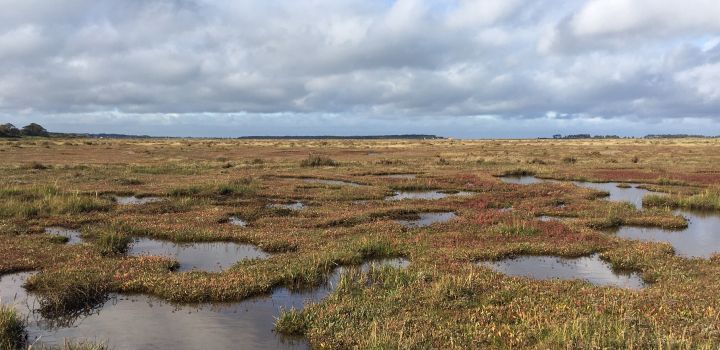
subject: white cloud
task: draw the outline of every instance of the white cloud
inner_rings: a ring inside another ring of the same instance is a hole
[[[553,113],[555,120],[633,118],[647,121],[681,117],[718,118],[720,107],[718,69],[720,62],[720,2],[705,0],[584,0],[573,2],[514,0],[405,0],[389,1],[333,0],[293,1],[148,0],[144,1],[97,0],[70,0],[60,3],[37,0],[0,0],[0,8],[14,8],[0,14],[0,116],[22,115],[30,111],[38,118],[67,118],[71,115],[147,115],[137,119],[139,127],[165,114],[201,123],[229,112],[236,115],[325,116],[343,126],[348,119],[380,118],[397,120],[463,118],[486,114],[513,120],[529,120]]]

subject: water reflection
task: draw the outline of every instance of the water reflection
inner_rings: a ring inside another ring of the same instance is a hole
[[[473,192],[467,192],[461,191],[452,193],[436,191],[406,192],[397,192],[392,196],[387,197],[384,199],[388,201],[405,200],[417,199],[424,200],[433,200],[442,199],[451,196],[469,196],[473,194]]]
[[[301,338],[290,338],[274,333],[274,322],[281,309],[301,308],[308,302],[319,302],[333,291],[344,269],[338,267],[330,276],[327,283],[313,290],[296,293],[284,288],[276,288],[270,295],[253,298],[239,303],[225,304],[175,305],[144,295],[127,296],[115,295],[95,313],[75,321],[72,326],[55,328],[49,327],[47,321],[32,311],[36,302],[35,297],[27,294],[22,285],[30,274],[24,273],[0,277],[0,300],[6,304],[12,304],[20,313],[28,318],[28,333],[30,341],[41,339],[35,346],[62,346],[66,340],[107,342],[110,348],[119,350],[130,349],[228,349],[232,348],[253,349],[309,349],[307,342]],[[387,259],[364,263],[360,270],[366,273],[372,265],[378,266],[385,265],[402,268],[406,267],[409,262],[403,259]]]
[[[619,273],[612,270],[609,264],[601,260],[597,254],[588,257],[574,258],[565,258],[550,256],[526,256],[504,259],[506,260],[478,263],[482,265],[511,276],[523,276],[541,280],[558,279],[568,280],[579,279],[584,280],[596,285],[607,286],[613,286],[631,289],[638,289],[643,288],[644,284],[637,273]]]
[[[685,257],[695,257],[706,258],[710,257],[713,253],[720,252],[720,215],[713,213],[692,211],[678,210],[676,214],[685,216],[688,222],[688,226],[685,230],[676,231],[657,228],[648,228],[623,226],[616,231],[617,235],[624,238],[660,242],[666,242],[672,245],[676,254]]]
[[[58,227],[52,227],[44,229],[47,234],[63,236],[68,238],[67,245],[74,245],[81,244],[83,241],[81,237],[81,233],[79,231],[75,230]]]
[[[435,223],[446,222],[458,216],[452,212],[436,212],[434,213],[422,213],[418,214],[419,218],[415,220],[395,220],[400,224],[406,227],[413,228],[427,227]]]
[[[180,265],[178,271],[187,271],[194,270],[212,272],[216,272],[221,271],[244,259],[252,259],[257,258],[264,259],[270,256],[253,245],[243,245],[227,242],[198,243],[186,244],[179,244],[171,242],[144,238],[140,238],[135,240],[130,247],[128,254],[136,256],[163,256],[172,258],[178,261]]]

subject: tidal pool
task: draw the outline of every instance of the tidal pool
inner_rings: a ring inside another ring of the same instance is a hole
[[[113,295],[111,299],[93,313],[74,320],[71,326],[54,328],[50,327],[48,322],[32,311],[36,305],[36,297],[27,293],[22,286],[29,273],[0,276],[0,300],[5,304],[14,305],[18,312],[27,317],[30,342],[40,339],[36,346],[62,346],[66,340],[82,341],[86,340],[106,343],[111,349],[221,349],[238,348],[251,350],[256,349],[309,349],[308,343],[302,338],[288,337],[274,333],[274,322],[282,309],[301,308],[308,302],[319,302],[332,292],[345,268],[340,267],[331,273],[326,283],[316,289],[296,293],[284,288],[277,288],[269,295],[256,297],[239,303],[223,304],[175,305],[152,297],[141,295]],[[387,265],[402,269],[410,263],[404,259],[386,259],[367,262],[360,267],[365,274],[373,264],[377,266]]]
[[[603,198],[610,201],[627,202],[631,203],[638,209],[642,209],[642,200],[645,195],[652,193],[657,194],[657,193],[643,189],[637,188],[637,184],[625,184],[631,187],[624,188],[618,187],[619,184],[615,182],[603,183],[597,183],[573,181],[573,183],[577,186],[608,192],[610,196]]]
[[[608,192],[609,196],[602,199],[619,202],[623,201],[632,203],[637,209],[642,209],[642,200],[644,196],[651,193],[656,194],[659,193],[639,188],[637,184],[623,184],[630,187],[618,187],[619,183],[615,182],[599,183],[575,181],[570,181],[576,186]],[[571,182],[569,181],[547,180],[538,178],[534,176],[507,176],[500,178],[503,182],[524,185],[546,182]]]
[[[115,196],[116,203],[120,205],[140,205],[150,203],[157,202],[162,200],[162,198],[156,197],[144,197],[140,198],[133,196]]]
[[[311,183],[316,183],[325,184],[329,185],[342,186],[361,187],[362,185],[358,183],[348,181],[336,180],[321,179],[313,178],[304,178],[303,181]]]
[[[244,245],[228,242],[197,243],[183,244],[145,238],[135,239],[127,253],[136,256],[162,256],[172,258],[178,261],[180,265],[178,271],[190,271],[194,270],[198,271],[217,272],[224,270],[241,260],[258,258],[265,259],[270,256],[253,245]]]
[[[427,227],[435,223],[446,222],[458,216],[452,212],[436,212],[434,213],[422,213],[418,214],[419,219],[413,220],[395,220],[400,224],[406,227],[413,228]]]
[[[666,242],[672,245],[676,254],[680,256],[694,258],[694,257],[705,258],[710,257],[713,253],[720,252],[720,215],[716,213],[692,211],[678,210],[676,214],[685,216],[688,222],[688,226],[686,229],[677,231],[658,228],[651,228],[624,226],[615,231],[617,235],[624,238],[658,242]]]
[[[639,289],[644,287],[644,283],[637,273],[621,273],[613,271],[610,265],[602,260],[596,254],[588,257],[572,258],[564,258],[552,256],[525,256],[510,258],[498,261],[479,262],[479,264],[511,276],[521,276],[543,280],[559,279],[568,280],[578,279],[587,281],[593,284],[603,286],[612,286],[630,289]]]
[[[67,245],[75,245],[83,243],[80,232],[76,230],[69,229],[58,227],[52,227],[44,229],[47,234],[63,236],[68,238]]]
[[[384,199],[388,201],[403,200],[413,199],[428,200],[433,200],[442,199],[451,196],[469,196],[473,194],[473,192],[465,192],[463,191],[451,193],[441,192],[436,190],[434,191],[408,192],[397,192],[392,196],[387,197]]]
[[[537,178],[538,177],[532,176],[504,176],[499,178],[503,182],[513,184],[519,184],[524,185],[540,183],[545,182],[545,180]]]

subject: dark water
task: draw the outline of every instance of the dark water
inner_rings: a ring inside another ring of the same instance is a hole
[[[172,258],[178,261],[180,265],[179,271],[188,271],[192,270],[213,272],[217,272],[226,269],[241,260],[258,258],[265,259],[270,256],[255,246],[224,242],[181,244],[165,241],[143,238],[135,240],[130,247],[128,254],[136,256],[148,255],[153,256],[163,256]]]
[[[234,217],[230,217],[228,222],[233,225],[239,226],[242,227],[247,227],[247,222],[237,217],[233,216]]]
[[[523,276],[543,280],[557,279],[570,280],[577,279],[584,280],[596,285],[605,286],[612,286],[630,289],[638,289],[643,288],[644,284],[637,273],[618,273],[613,271],[608,263],[601,260],[597,254],[588,257],[574,258],[563,258],[551,256],[524,256],[492,262],[483,262],[479,264],[511,276]]]
[[[406,227],[414,228],[425,227],[429,226],[435,223],[446,222],[458,216],[452,212],[437,212],[435,213],[422,213],[418,214],[420,219],[414,220],[397,220],[395,221]]]
[[[500,177],[500,180],[506,183],[526,185],[531,184],[541,183],[545,181],[534,176],[502,176],[504,177]]]
[[[617,235],[624,238],[658,242],[667,242],[672,245],[677,255],[685,257],[695,257],[706,258],[710,257],[713,253],[720,252],[720,215],[716,213],[712,213],[680,210],[674,213],[685,216],[688,221],[688,228],[676,231],[657,228],[648,228],[624,226],[616,231]]]
[[[48,234],[63,236],[68,238],[67,244],[74,245],[81,244],[83,241],[81,237],[81,233],[79,231],[75,230],[57,227],[52,227],[50,228],[46,228],[45,231]]]
[[[353,182],[348,181],[334,180],[321,179],[311,178],[304,178],[303,181],[311,183],[317,183],[330,185],[341,186],[345,186],[358,187],[362,186],[361,184]]]
[[[284,288],[277,288],[269,295],[230,304],[174,305],[152,297],[142,295],[132,296],[116,295],[95,313],[75,321],[71,327],[49,328],[47,322],[31,311],[36,300],[22,288],[22,283],[30,274],[24,273],[0,277],[0,298],[4,304],[13,304],[22,315],[28,315],[30,341],[40,338],[39,345],[60,346],[67,339],[78,341],[85,340],[105,342],[114,350],[138,349],[309,349],[307,342],[303,339],[285,337],[274,332],[274,322],[281,309],[301,308],[308,302],[319,302],[333,291],[344,268],[338,268],[331,275],[327,283],[313,290],[295,294]],[[407,259],[390,259],[365,263],[361,269],[366,273],[372,264],[404,267],[408,265]]]
[[[162,198],[156,197],[146,197],[140,198],[133,196],[116,196],[115,199],[117,204],[122,205],[140,205],[150,203],[157,202],[162,200]]]
[[[386,197],[385,200],[390,201],[412,199],[429,200],[433,200],[442,199],[451,196],[469,196],[473,194],[472,192],[466,192],[462,191],[454,193],[447,193],[436,191],[422,191],[420,192],[397,192],[392,196]]]

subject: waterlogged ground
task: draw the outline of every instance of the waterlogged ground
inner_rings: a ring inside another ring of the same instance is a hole
[[[720,140],[531,140],[485,141],[418,140],[332,141],[22,139],[0,141],[0,300],[24,315],[30,340],[41,336],[43,344],[62,347],[65,341],[93,340],[118,349],[151,348],[288,348],[367,349],[390,348],[646,348],[713,349],[720,346],[720,231]],[[399,268],[348,268],[378,259]]]

